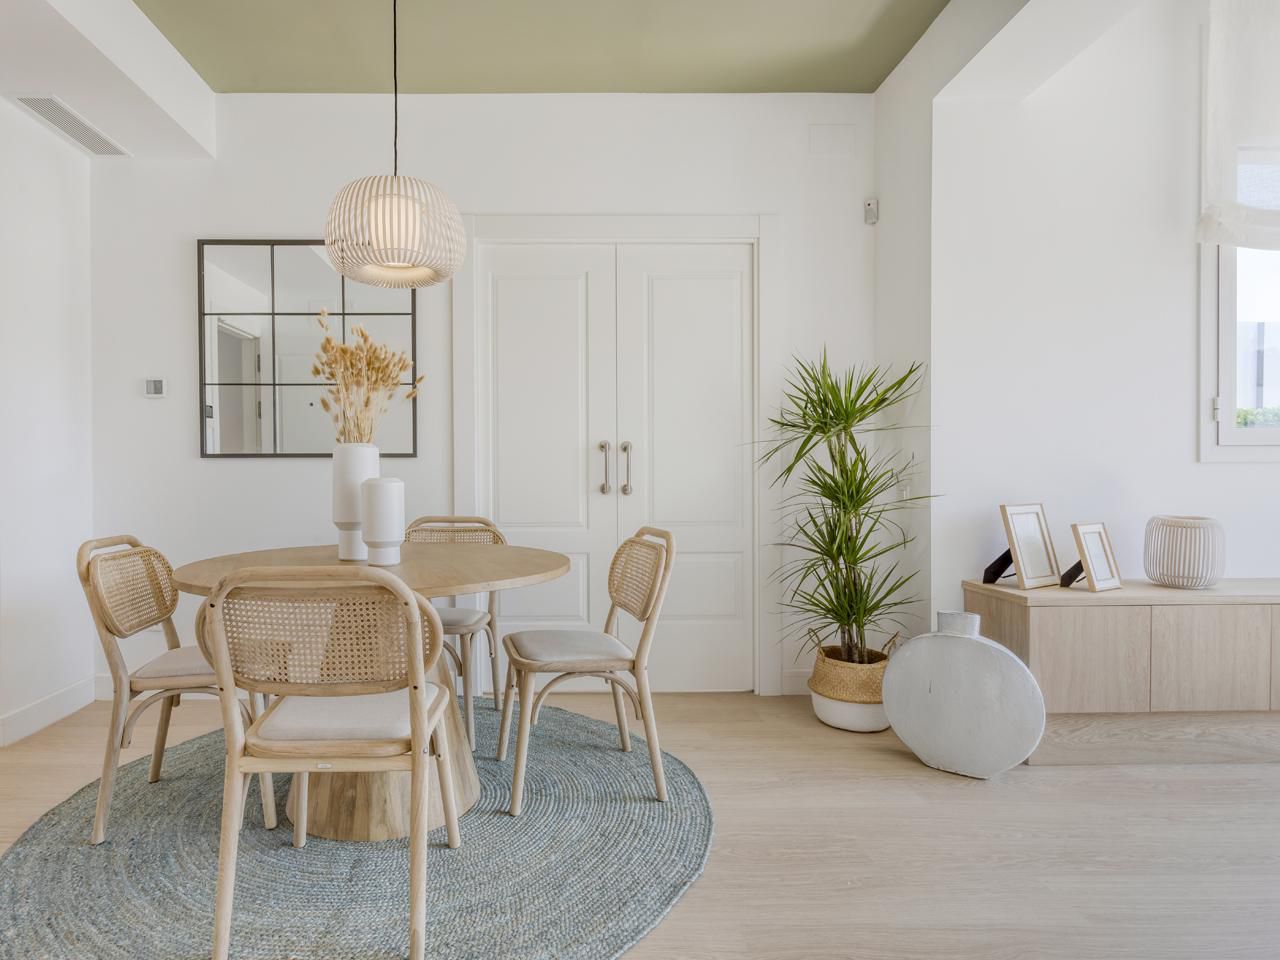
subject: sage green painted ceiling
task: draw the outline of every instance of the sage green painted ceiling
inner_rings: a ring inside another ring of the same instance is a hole
[[[945,6],[946,0],[399,0],[401,90],[413,93],[654,92],[873,92]],[[379,92],[390,90],[391,0],[136,0],[137,4],[216,92]]]

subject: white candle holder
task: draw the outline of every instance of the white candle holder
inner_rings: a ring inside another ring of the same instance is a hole
[[[375,566],[391,566],[399,563],[405,532],[404,484],[400,479],[383,477],[366,479],[361,486],[362,538],[368,549],[368,563]]]

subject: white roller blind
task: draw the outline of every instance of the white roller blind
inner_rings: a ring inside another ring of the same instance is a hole
[[[1199,238],[1206,242],[1280,250],[1280,0],[1212,0],[1210,10],[1203,167],[1203,204]]]

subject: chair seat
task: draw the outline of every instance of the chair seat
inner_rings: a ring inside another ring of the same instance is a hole
[[[464,633],[469,633],[485,625],[489,619],[487,611],[465,607],[437,608],[444,632],[449,635]]]
[[[505,639],[508,651],[521,660],[535,663],[557,670],[574,670],[630,668],[634,660],[634,652],[613,635],[589,631],[557,630],[529,630],[510,634]]]
[[[131,674],[130,685],[135,690],[149,690],[216,685],[216,680],[213,669],[197,646],[182,646],[165,652]]]
[[[409,694],[407,688],[383,693],[335,697],[287,696],[274,702],[246,733],[246,751],[257,756],[394,756],[411,751],[411,727]],[[429,711],[442,702],[440,687],[428,682],[425,691]]]

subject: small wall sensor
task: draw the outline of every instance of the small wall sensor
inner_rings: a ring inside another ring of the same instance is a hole
[[[166,390],[165,380],[161,378],[152,379],[144,379],[144,395],[148,398],[161,398],[165,396]]]
[[[878,198],[874,198],[864,201],[864,222],[869,225],[873,225],[877,223],[879,218],[879,207]]]

